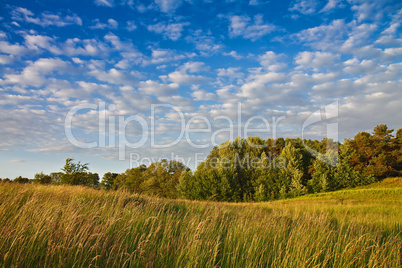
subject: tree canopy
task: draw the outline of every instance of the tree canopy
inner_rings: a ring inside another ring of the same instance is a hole
[[[127,170],[121,174],[109,172],[105,173],[100,184],[98,174],[89,172],[89,163],[74,162],[73,158],[67,158],[61,172],[55,172],[47,175],[42,172],[36,174],[32,180],[20,176],[13,180],[3,179],[3,182],[82,185],[107,190],[123,189],[132,192],[167,198],[182,198],[196,200],[213,200],[233,202],[264,201],[298,196],[310,193],[318,193],[367,184],[386,177],[402,175],[402,128],[395,132],[384,124],[379,124],[371,132],[358,132],[353,139],[346,139],[343,144],[326,138],[320,141],[284,138],[270,139],[264,140],[258,137],[237,138],[214,147],[204,161],[200,163],[194,172],[178,161],[164,159],[146,166],[142,165]]]

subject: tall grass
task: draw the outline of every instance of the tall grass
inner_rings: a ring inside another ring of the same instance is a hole
[[[388,187],[368,188],[310,196],[292,200],[266,203],[236,204],[174,200],[166,200],[148,197],[140,197],[124,192],[108,192],[70,186],[48,186],[8,184],[0,184],[0,265],[4,267],[112,267],[324,267],[402,267],[401,199],[402,187]]]

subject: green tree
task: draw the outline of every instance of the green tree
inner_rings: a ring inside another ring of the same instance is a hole
[[[51,176],[48,175],[43,173],[43,172],[39,173],[36,173],[33,180],[33,183],[38,184],[49,184],[53,181],[52,180]]]
[[[194,176],[190,170],[189,170],[182,173],[179,179],[179,182],[177,186],[178,197],[192,200],[197,199],[198,195],[197,187],[196,183],[197,183],[194,177]]]
[[[145,178],[144,174],[147,169],[148,168],[144,165],[143,165],[138,166],[138,167],[126,170],[125,172],[120,174],[116,177],[114,181],[113,188],[114,190],[121,189],[127,190],[131,192],[141,193],[142,192],[141,185],[145,179]]]
[[[168,198],[176,198],[180,196],[188,194],[181,190],[178,196],[178,185],[182,174],[190,170],[183,164],[175,160],[169,161],[164,159],[159,162],[152,163],[147,167],[143,165],[132,169],[128,169],[125,173],[120,174],[115,178],[113,186],[114,189],[121,188],[133,192]]]
[[[114,173],[108,172],[103,175],[102,180],[100,184],[100,188],[102,189],[109,190],[114,188],[114,183],[116,178],[119,174],[118,173]]]
[[[282,185],[281,189],[282,193],[282,197],[286,193],[293,197],[299,196],[305,194],[307,191],[305,187],[302,182],[303,174],[303,155],[301,149],[295,147],[294,143],[290,141],[283,149],[280,156],[286,164],[285,168],[281,170]]]
[[[392,156],[395,161],[393,166],[397,174],[396,175],[402,176],[402,128],[401,128],[396,131],[395,137],[393,141],[393,147]]]
[[[354,168],[356,170],[368,177],[373,176],[379,178],[383,178],[389,176],[393,176],[398,174],[397,162],[397,158],[395,154],[396,147],[395,140],[392,135],[393,129],[388,129],[387,125],[381,124],[375,127],[372,133],[372,135],[366,132],[360,132],[352,139],[348,140],[350,146],[352,147],[354,152],[352,157],[350,158],[350,162]]]
[[[67,158],[65,166],[61,169],[65,172],[61,174],[60,181],[62,184],[79,185],[87,186],[97,188],[99,184],[99,177],[97,173],[92,173],[88,172],[88,163],[82,164],[80,162],[74,163],[72,158]]]
[[[349,141],[345,141],[345,143],[341,146],[340,151],[339,158],[339,162],[334,176],[337,189],[342,188],[349,187],[353,187],[367,184],[371,183],[375,181],[375,177],[371,175],[364,175],[359,171],[355,169],[351,163],[351,159],[353,159],[356,152],[351,145]]]
[[[145,179],[140,186],[145,193],[161,197],[170,198],[177,198],[178,195],[177,190],[177,186],[179,182],[180,177],[184,171],[185,172],[189,170],[185,165],[177,161],[173,160],[169,161],[164,158],[162,161],[154,163],[148,166],[144,174]]]
[[[25,184],[29,183],[29,179],[21,176],[20,176],[16,178],[15,177],[14,182],[18,183]]]
[[[62,172],[53,172],[49,175],[51,178],[51,183],[56,184],[60,184],[61,182],[61,178],[63,174]]]
[[[323,156],[323,154],[317,157],[313,164],[314,171],[311,178],[308,182],[308,187],[310,192],[314,193],[327,191],[336,187],[334,180],[335,173],[338,162],[338,154],[333,150],[328,150]]]

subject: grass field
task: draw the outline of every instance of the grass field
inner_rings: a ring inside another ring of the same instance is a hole
[[[322,194],[309,195],[294,199],[263,203],[247,203],[237,204],[160,199],[133,195],[125,192],[99,191],[83,187],[27,185],[0,183],[0,265],[4,267],[157,267],[402,267],[402,178],[395,178],[365,187]]]

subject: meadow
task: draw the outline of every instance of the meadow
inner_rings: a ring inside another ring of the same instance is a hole
[[[299,198],[259,203],[228,203],[204,201],[173,200],[134,195],[123,191],[96,190],[80,186],[63,186],[25,185],[14,183],[0,183],[0,266],[5,267],[294,267],[402,267],[402,178],[391,178],[369,186],[319,194],[306,195]]]

